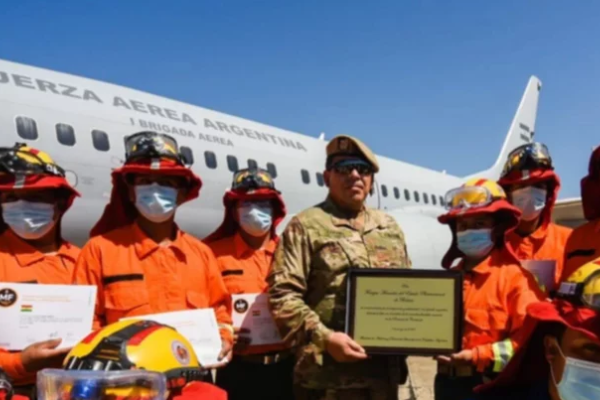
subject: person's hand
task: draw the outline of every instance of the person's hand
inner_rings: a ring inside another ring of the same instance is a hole
[[[446,364],[450,364],[458,366],[467,365],[472,365],[473,361],[473,350],[467,349],[469,350],[463,350],[458,353],[451,354],[450,356],[436,356],[437,361]]]
[[[232,343],[227,340],[222,340],[222,348],[219,355],[217,359],[218,362],[215,364],[204,366],[202,368],[209,369],[218,369],[223,367],[231,360],[232,356]]]
[[[329,335],[326,340],[326,350],[337,362],[355,362],[361,360],[367,359],[368,357],[364,348],[343,332],[334,332]]]
[[[251,343],[251,336],[246,336],[251,333],[249,329],[236,327],[234,329],[234,349],[239,351],[243,350],[248,347]]]
[[[20,355],[23,366],[27,372],[35,372],[45,368],[60,368],[65,357],[71,348],[56,349],[60,344],[62,340],[60,339],[52,339],[46,341],[38,342],[30,345],[23,350]]]

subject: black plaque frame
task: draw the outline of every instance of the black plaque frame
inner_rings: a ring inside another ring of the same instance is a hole
[[[350,268],[348,271],[346,311],[346,322],[345,333],[352,337],[354,336],[355,310],[357,305],[356,298],[356,281],[362,277],[385,277],[391,279],[398,277],[405,279],[407,278],[422,279],[448,279],[454,281],[455,296],[454,313],[454,323],[450,328],[454,330],[454,341],[452,349],[444,348],[393,347],[363,346],[368,354],[396,355],[411,355],[420,356],[443,355],[455,353],[460,351],[462,347],[463,321],[463,277],[461,271],[448,271],[390,268]]]

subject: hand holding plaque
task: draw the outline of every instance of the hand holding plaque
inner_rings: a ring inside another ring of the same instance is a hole
[[[457,353],[461,350],[462,324],[463,319],[462,306],[462,274],[457,271],[440,271],[405,269],[368,269],[350,269],[348,276],[348,299],[346,321],[347,333],[370,354],[440,355]]]

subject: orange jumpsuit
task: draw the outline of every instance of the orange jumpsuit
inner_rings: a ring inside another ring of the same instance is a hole
[[[75,283],[80,284],[92,284],[98,287],[94,324],[95,328],[117,321],[122,318],[150,314],[211,307],[215,310],[216,318],[219,324],[222,338],[231,342],[233,339],[228,295],[212,251],[201,241],[178,229],[175,241],[166,246],[159,245],[145,235],[135,222],[104,234],[93,237],[83,248],[75,268]]]
[[[599,257],[600,255],[600,219],[596,219],[580,226],[573,230],[567,241],[564,253],[564,269],[562,275],[562,280],[565,280],[582,265]]]
[[[507,236],[507,242],[519,260],[556,260],[555,281],[556,289],[561,281],[562,272],[564,268],[563,257],[565,246],[572,229],[552,223],[546,223],[541,226],[529,236],[523,237],[514,231],[510,232]]]
[[[271,263],[276,246],[276,241],[272,239],[266,246],[259,250],[255,250],[249,247],[238,233],[211,243],[209,245],[217,258],[220,270],[229,294],[253,294],[266,292],[267,287],[266,278],[270,270]],[[235,354],[256,354],[282,350],[286,348],[283,344],[254,346],[250,345],[242,350],[235,349]]]
[[[489,370],[495,373],[500,372],[509,361],[518,345],[517,336],[526,315],[526,307],[531,303],[543,300],[544,296],[531,276],[522,269],[505,250],[494,250],[486,259],[470,271],[464,271],[463,291],[464,301],[464,330],[462,344],[462,349],[473,349],[473,363],[479,373]],[[462,270],[462,261],[455,269]]]
[[[0,236],[0,281],[5,282],[41,284],[71,284],[75,263],[80,252],[79,248],[67,242],[63,242],[57,253],[53,255],[45,255],[31,246],[25,241],[15,235],[10,229],[6,229]],[[0,349],[0,366],[13,379],[13,385],[17,386],[35,383],[36,374],[26,372],[21,360],[20,352],[10,352]]]

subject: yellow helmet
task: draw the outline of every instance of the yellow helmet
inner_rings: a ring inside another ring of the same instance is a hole
[[[595,310],[600,311],[600,257],[581,266],[574,272],[561,284],[557,293],[557,297],[565,299],[576,305],[581,305]]]
[[[0,174],[21,175],[52,175],[65,178],[65,174],[64,170],[56,164],[49,154],[43,151],[32,148],[22,143],[16,143],[14,147],[0,148]]]
[[[478,208],[487,206],[497,200],[507,200],[506,194],[502,187],[492,180],[475,178],[468,181],[460,187],[448,191],[446,195],[445,202],[448,209],[452,210],[459,209]]]
[[[168,389],[178,389],[184,387],[188,382],[205,380],[209,372],[202,369],[190,342],[172,327],[152,321],[140,320],[124,320],[109,325],[99,330],[93,332],[71,349],[64,362],[65,370],[84,370],[107,371],[139,369],[163,373],[166,377]]]

